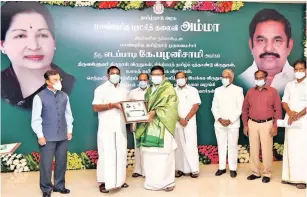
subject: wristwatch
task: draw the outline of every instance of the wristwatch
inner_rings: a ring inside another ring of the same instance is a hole
[[[185,119],[187,122],[191,119],[186,118]]]

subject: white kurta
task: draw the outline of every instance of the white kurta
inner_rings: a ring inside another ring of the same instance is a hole
[[[283,163],[282,180],[293,183],[306,183],[307,167],[307,156],[305,152],[307,148],[307,116],[305,115],[300,119],[292,124],[292,127],[286,128],[285,133],[285,137],[283,159]],[[283,99],[282,97],[282,102],[287,103],[291,111],[299,112],[304,109],[307,105],[307,81],[306,79],[299,84],[296,80],[288,83],[285,89]],[[288,120],[288,115],[286,115],[284,120]]]
[[[122,112],[118,109],[112,109],[107,111],[99,112],[98,115],[99,122],[97,139],[98,151],[99,157],[97,167],[97,181],[101,183],[105,183],[106,190],[109,190],[114,188],[121,187],[125,183],[126,177],[127,149],[127,138],[125,121]],[[115,86],[110,82],[108,81],[103,84],[95,89],[94,99],[92,104],[106,104],[124,101],[127,99],[127,90],[119,85],[115,89]]]
[[[197,141],[197,132],[196,115],[194,115],[189,121],[186,127],[181,126],[179,122],[177,122],[176,127],[175,137],[178,147],[176,150],[176,156],[175,154],[176,162],[176,170],[180,171],[184,173],[192,173],[196,174],[199,173],[199,159]],[[187,85],[183,88],[176,87],[175,89],[179,99],[178,112],[179,116],[184,119],[188,114],[192,108],[194,104],[201,104],[201,100],[197,89],[191,86]]]
[[[144,170],[143,155],[139,148],[136,147],[136,144],[135,133],[133,133],[134,137],[135,151],[135,164],[133,173],[135,173],[139,174],[143,176],[145,176]],[[144,100],[144,96],[147,90],[147,88],[144,90],[139,87],[138,88],[131,90],[129,93],[128,99],[131,100]],[[136,124],[133,124],[134,128],[136,127]]]
[[[149,190],[162,190],[168,187],[175,186],[175,149],[178,147],[174,138],[168,130],[165,130],[164,141],[164,148],[150,147],[141,147],[141,151],[143,152],[144,163],[145,175],[145,182],[144,187]],[[153,93],[155,89],[153,89],[152,92]]]
[[[222,86],[215,89],[215,91],[212,103],[212,111],[215,121],[215,132],[217,140],[219,157],[219,169],[222,170],[226,169],[226,164],[227,148],[228,146],[228,161],[230,170],[235,171],[237,170],[238,144],[239,134],[240,120],[240,116],[242,112],[242,107],[244,99],[243,90],[242,88],[232,84],[227,87]],[[224,127],[218,120],[220,118],[232,121],[228,127]]]

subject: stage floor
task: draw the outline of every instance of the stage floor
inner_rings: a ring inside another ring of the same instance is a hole
[[[71,189],[71,193],[67,195],[62,195],[58,193],[53,193],[52,197],[67,197],[71,196],[76,197],[96,197],[106,195],[112,195],[119,197],[144,196],[149,197],[159,195],[159,196],[176,197],[261,197],[306,197],[306,190],[299,190],[292,186],[281,184],[281,176],[282,162],[274,162],[273,167],[273,173],[271,182],[267,184],[262,183],[260,179],[252,181],[249,181],[245,178],[249,175],[248,164],[239,164],[238,177],[234,179],[229,176],[229,171],[220,177],[215,177],[214,175],[218,165],[202,165],[200,177],[197,179],[193,179],[189,177],[176,178],[176,186],[174,192],[154,191],[145,190],[143,186],[144,182],[144,178],[131,178],[132,169],[128,169],[127,177],[127,182],[130,186],[129,188],[120,190],[109,194],[103,194],[99,192],[97,183],[96,182],[96,170],[89,170],[67,171],[66,180],[67,188]],[[18,174],[12,173],[1,173],[1,197],[37,197],[42,196],[39,187],[39,172],[31,172]]]

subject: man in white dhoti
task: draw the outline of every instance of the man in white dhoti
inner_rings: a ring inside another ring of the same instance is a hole
[[[153,86],[149,88],[145,94],[145,100],[147,103],[147,109],[149,113],[149,117],[148,122],[139,124],[136,130],[136,134],[137,146],[140,147],[143,154],[145,174],[145,188],[151,190],[158,190],[173,191],[175,184],[175,150],[177,146],[174,137],[175,130],[178,117],[178,99],[172,84],[167,80],[165,78],[163,66],[154,66],[151,70],[151,77],[153,84]]]
[[[97,167],[97,179],[100,184],[99,188],[101,193],[108,193],[110,189],[125,188],[129,186],[125,183],[126,177],[127,149],[127,138],[125,121],[121,110],[121,106],[120,102],[126,100],[128,91],[119,84],[120,80],[120,70],[116,66],[112,66],[107,70],[108,81],[101,85],[95,89],[93,104],[93,110],[98,113],[99,124],[98,129],[97,141],[99,157]]]
[[[240,120],[240,116],[242,112],[242,107],[244,99],[243,89],[233,84],[234,76],[234,72],[229,69],[225,69],[222,74],[222,86],[215,89],[214,97],[212,103],[212,112],[215,120],[215,124],[214,124],[218,147],[219,161],[219,168],[215,175],[220,176],[226,172],[226,164],[227,146],[228,148],[228,160],[230,172],[230,176],[234,179],[237,175],[237,171],[238,145],[239,134]]]
[[[282,100],[282,105],[286,113],[285,120],[288,120],[289,127],[286,128],[285,132],[285,136],[283,160],[282,183],[295,185],[299,189],[305,189],[306,185],[307,163],[306,164],[307,157],[306,153],[307,145],[307,118],[306,114],[307,96],[306,64],[306,60],[299,60],[294,63],[294,67],[296,80],[289,82],[286,87],[284,93]]]
[[[187,78],[185,72],[179,72],[175,75],[177,86],[175,89],[179,100],[178,111],[179,119],[176,125],[175,139],[178,146],[176,150],[175,158],[176,164],[176,177],[181,177],[182,175],[189,174],[193,178],[197,178],[199,174],[199,159],[197,143],[197,135],[196,114],[198,110],[201,103],[200,97],[197,89],[187,84]]]
[[[139,87],[130,91],[128,96],[129,100],[143,100],[145,99],[144,96],[148,88],[149,79],[149,75],[145,73],[141,73],[138,77]],[[135,157],[135,163],[134,170],[132,176],[133,177],[135,178],[141,176],[145,176],[144,170],[143,157],[142,152],[141,154],[140,148],[137,148],[136,143],[135,137],[135,133],[132,134],[134,135],[135,153],[134,151]],[[135,131],[136,125],[134,122],[133,124],[131,124],[130,130],[133,132]]]

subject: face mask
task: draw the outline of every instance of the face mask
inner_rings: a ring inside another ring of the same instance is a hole
[[[225,85],[225,87],[229,85],[230,84],[230,80],[227,78],[222,78],[222,83],[224,87]]]
[[[62,89],[62,85],[61,82],[56,82],[58,83],[53,84],[53,88],[56,90],[60,91]]]
[[[265,85],[265,83],[264,79],[260,80],[255,80],[255,82],[256,86],[261,87]]]
[[[109,77],[110,82],[114,84],[118,84],[120,79],[120,76],[117,74],[114,74],[110,75],[110,79]]]
[[[304,72],[295,72],[295,75],[296,79],[301,79],[305,77],[306,73]]]
[[[143,89],[147,88],[148,84],[147,81],[139,81],[139,87]]]
[[[186,79],[184,78],[179,78],[181,79],[177,79],[176,82],[178,86],[184,86],[186,83]]]
[[[153,84],[158,85],[161,83],[163,79],[162,76],[152,76],[151,81],[152,79]]]

